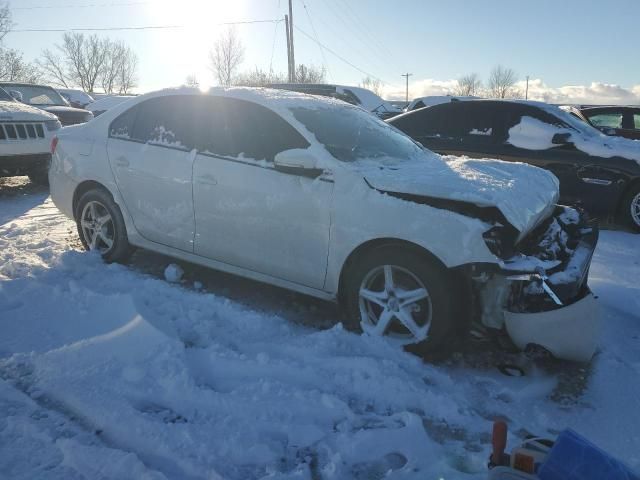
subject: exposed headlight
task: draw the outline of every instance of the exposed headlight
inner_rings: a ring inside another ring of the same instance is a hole
[[[514,253],[515,238],[518,232],[514,232],[500,225],[492,228],[483,234],[483,238],[490,251],[499,258],[506,258],[511,257]]]
[[[59,120],[57,119],[55,120],[49,120],[45,121],[45,125],[48,131],[55,131],[59,130],[62,126]]]

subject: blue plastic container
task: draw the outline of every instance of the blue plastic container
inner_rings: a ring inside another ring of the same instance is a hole
[[[558,437],[544,462],[537,473],[541,480],[640,480],[640,476],[632,471],[626,466],[572,430],[565,430]]]

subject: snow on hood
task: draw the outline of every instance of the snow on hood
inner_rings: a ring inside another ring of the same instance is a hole
[[[604,158],[621,157],[637,161],[640,165],[640,141],[628,139],[621,137],[608,136],[601,133],[596,129],[586,125],[580,130],[553,125],[528,116],[523,116],[520,122],[509,130],[508,143],[520,148],[531,150],[545,150],[560,146],[552,144],[552,139],[555,134],[567,133],[577,149],[590,155]]]
[[[393,167],[363,167],[362,172],[370,185],[380,190],[468,202],[483,207],[497,207],[511,225],[519,231],[521,238],[550,213],[559,197],[559,182],[553,174],[542,169],[525,164],[508,162],[491,159],[472,159],[461,157],[431,155],[425,159],[405,162]]]
[[[54,120],[58,118],[54,115],[40,109],[23,103],[10,101],[0,101],[0,121],[39,121]]]

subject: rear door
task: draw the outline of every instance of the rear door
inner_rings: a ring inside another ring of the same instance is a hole
[[[310,178],[276,170],[273,161],[276,154],[286,150],[307,148],[309,144],[293,127],[271,110],[251,102],[221,97],[209,97],[208,112],[202,117],[198,153],[194,166],[194,193],[196,228],[195,253],[228,264],[315,288],[323,288],[328,254],[333,182],[330,178]]]
[[[145,101],[126,111],[111,124],[107,147],[109,158],[119,190],[138,232],[148,240],[192,253],[195,228],[192,187],[192,167],[195,156],[193,112],[197,105],[199,96],[182,95],[157,97]]]

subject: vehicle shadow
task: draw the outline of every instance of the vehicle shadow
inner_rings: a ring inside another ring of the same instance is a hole
[[[15,218],[20,216],[29,210],[43,203],[46,199],[48,195],[48,188],[33,183],[26,177],[0,177],[0,204],[5,200],[11,200],[11,205],[3,205],[0,209],[0,224],[4,224]]]

